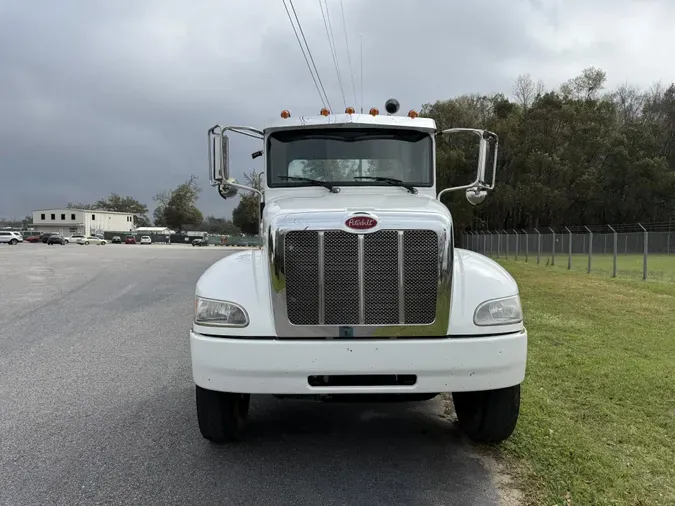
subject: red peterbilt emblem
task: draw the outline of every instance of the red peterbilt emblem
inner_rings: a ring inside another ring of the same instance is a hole
[[[360,230],[365,230],[373,228],[377,225],[377,220],[373,218],[367,217],[353,217],[345,220],[345,225],[350,228]]]

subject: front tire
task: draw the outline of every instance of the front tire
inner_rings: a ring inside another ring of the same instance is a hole
[[[200,431],[203,437],[215,443],[240,440],[246,425],[250,403],[250,394],[241,394],[208,390],[196,385],[196,399],[197,413]]]
[[[18,241],[17,239],[12,239],[9,241],[10,245],[14,246],[15,245],[19,242]]]
[[[494,390],[467,392],[459,392],[453,393],[453,401],[461,430],[473,441],[479,443],[499,443],[510,437],[515,428],[519,414],[520,400],[520,384],[510,387]]]

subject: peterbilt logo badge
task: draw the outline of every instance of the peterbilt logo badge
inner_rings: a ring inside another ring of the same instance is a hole
[[[358,230],[365,230],[374,228],[378,223],[376,219],[368,217],[353,217],[345,220],[345,225],[350,228]]]

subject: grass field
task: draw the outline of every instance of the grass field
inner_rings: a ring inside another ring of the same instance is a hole
[[[675,500],[675,285],[668,283],[650,283],[567,271],[565,257],[564,269],[550,268],[542,276],[542,267],[530,262],[499,260],[519,282],[529,334],[528,370],[523,386],[521,416],[515,433],[503,446],[503,456],[510,463],[529,504],[592,505],[674,505]]]
[[[667,255],[649,254],[648,259],[648,280],[670,282],[675,284],[675,254]],[[619,254],[617,258],[617,277],[641,280],[643,275],[643,254]],[[613,266],[613,255],[592,254],[591,273],[603,276],[611,277]],[[564,269],[568,269],[568,254],[557,253],[555,257],[555,265],[551,266],[551,258],[550,253],[546,255],[541,254],[539,267],[552,267]],[[572,270],[586,272],[588,265],[588,254],[573,254],[572,259]],[[536,255],[529,254],[527,263],[525,257],[522,253],[516,261],[536,265]],[[513,261],[513,255],[508,259]]]

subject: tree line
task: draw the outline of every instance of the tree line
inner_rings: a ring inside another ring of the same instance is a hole
[[[596,225],[664,221],[675,219],[675,83],[666,88],[657,83],[646,91],[628,83],[605,92],[606,73],[590,66],[579,75],[565,82],[557,89],[548,91],[528,75],[521,75],[514,85],[514,100],[501,94],[468,95],[424,105],[420,114],[435,119],[440,129],[458,126],[473,126],[494,131],[500,139],[495,188],[481,205],[473,207],[460,194],[451,194],[445,202],[453,211],[459,229],[513,229],[573,225]],[[437,151],[438,188],[465,183],[475,174],[475,139],[438,138]]]

